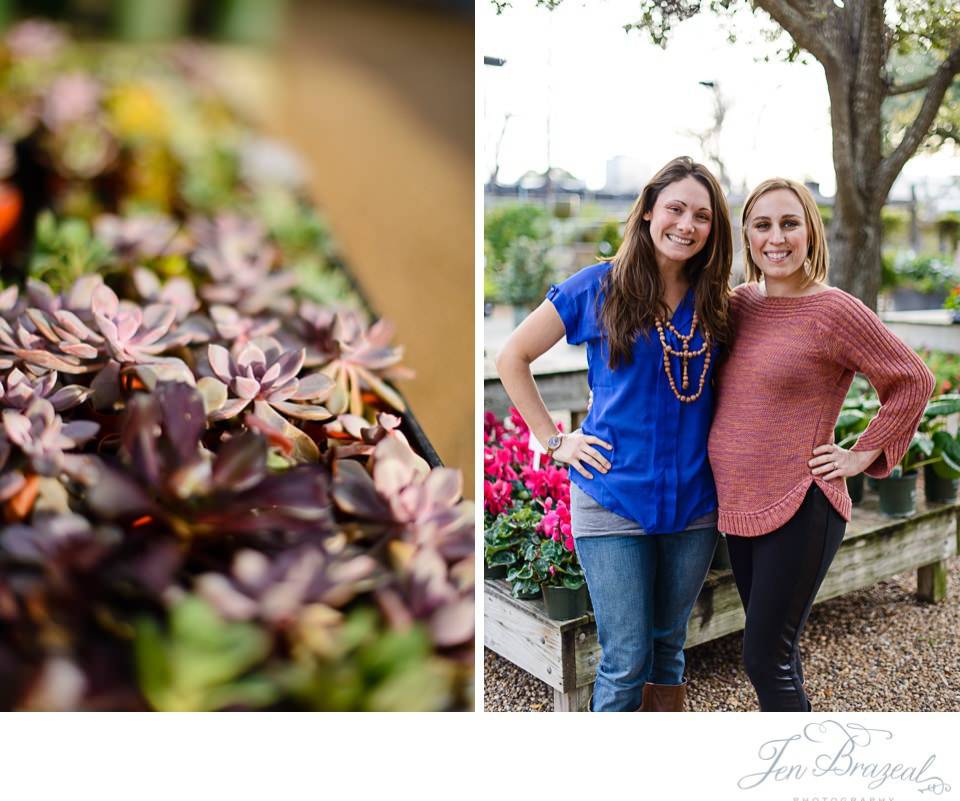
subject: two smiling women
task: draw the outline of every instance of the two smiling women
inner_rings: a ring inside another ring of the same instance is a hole
[[[823,228],[815,202],[803,186],[783,178],[764,182],[748,197],[742,214],[747,283],[730,293],[732,237],[727,205],[718,182],[705,167],[683,156],[668,163],[644,188],[627,221],[623,244],[611,261],[587,267],[550,290],[545,301],[514,332],[496,360],[503,386],[539,441],[553,458],[570,466],[572,531],[593,601],[602,653],[591,705],[592,710],[682,711],[684,707],[684,643],[688,618],[709,567],[719,530],[727,534],[734,574],[745,609],[744,662],[763,710],[808,711],[798,649],[799,637],[817,591],[842,538],[851,507],[843,477],[862,472],[886,476],[906,451],[934,382],[925,365],[858,300],[825,284],[828,260]],[[580,432],[558,433],[536,387],[529,364],[565,336],[569,344],[586,344],[592,404]],[[879,414],[849,452],[834,445],[832,434],[842,402],[856,371],[866,373],[883,402]]]

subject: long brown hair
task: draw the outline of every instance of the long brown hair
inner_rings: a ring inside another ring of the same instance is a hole
[[[706,188],[711,199],[712,221],[710,233],[703,249],[684,264],[683,273],[694,291],[696,311],[705,335],[714,343],[723,345],[729,337],[727,309],[733,249],[729,210],[721,186],[707,168],[688,157],[679,157],[669,162],[647,183],[634,205],[627,220],[623,242],[612,260],[613,266],[604,280],[600,322],[608,343],[610,369],[632,362],[633,345],[639,333],[648,336],[657,319],[667,319],[670,311],[664,300],[664,289],[656,259],[649,221],[644,219],[645,214],[652,211],[659,193],[671,184],[692,176]]]
[[[771,191],[785,189],[793,192],[800,202],[804,212],[806,227],[808,234],[808,248],[803,269],[805,278],[802,287],[826,280],[829,267],[829,258],[823,221],[813,195],[806,186],[788,178],[772,178],[764,181],[753,190],[745,202],[742,213],[742,236],[746,278],[748,282],[759,282],[763,275],[751,256],[748,229],[749,218],[754,206],[761,196]]]

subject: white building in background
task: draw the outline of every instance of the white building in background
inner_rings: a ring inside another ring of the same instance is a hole
[[[610,194],[638,194],[652,174],[652,170],[648,164],[635,156],[618,155],[607,160],[606,173],[606,181],[603,191]]]

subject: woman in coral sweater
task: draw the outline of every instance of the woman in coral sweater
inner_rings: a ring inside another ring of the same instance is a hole
[[[886,477],[905,455],[935,382],[932,375],[917,355],[883,325],[876,315],[855,297],[825,284],[829,258],[822,223],[814,198],[804,186],[788,179],[770,179],[756,188],[744,204],[742,223],[747,282],[733,292],[730,309],[734,340],[719,374],[717,409],[709,437],[709,456],[718,489],[718,529],[727,535],[733,573],[746,615],[742,659],[763,711],[810,711],[797,644],[818,589],[843,538],[852,509],[844,478],[864,472],[873,477]],[[832,432],[855,372],[863,372],[876,389],[882,405],[874,420],[849,450],[836,446]]]
[[[594,606],[602,654],[590,707],[595,711],[681,711],[684,707],[684,645],[688,619],[705,577],[716,543],[716,494],[705,450],[713,410],[712,357],[726,339],[728,283],[732,259],[732,236],[726,202],[718,182],[706,168],[686,157],[672,160],[645,186],[627,221],[623,244],[612,260],[584,268],[548,292],[547,298],[513,333],[496,360],[503,387],[550,456],[570,466],[572,532]],[[581,432],[560,435],[546,409],[531,374],[531,363],[564,336],[569,344],[585,344],[593,402]]]

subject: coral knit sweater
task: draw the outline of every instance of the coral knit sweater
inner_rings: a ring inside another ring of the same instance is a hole
[[[779,528],[797,512],[812,482],[816,482],[839,514],[849,522],[852,504],[843,478],[827,481],[812,475],[808,463],[816,446],[834,442],[834,426],[856,371],[864,374],[877,391],[882,407],[851,450],[883,450],[865,472],[872,477],[884,477],[903,459],[934,386],[934,377],[916,354],[885,327],[875,314],[856,298],[834,287],[810,296],[790,298],[766,297],[754,283],[738,287],[731,296],[730,310],[734,335],[728,358],[720,369],[716,410],[708,441],[709,460],[715,477],[719,506],[718,530],[738,536],[758,536]]]

